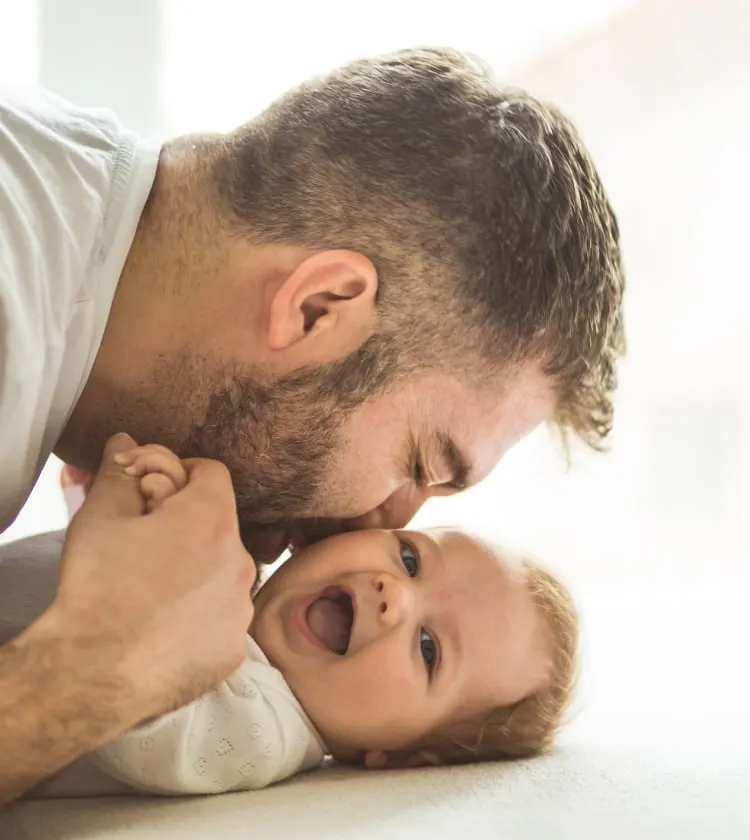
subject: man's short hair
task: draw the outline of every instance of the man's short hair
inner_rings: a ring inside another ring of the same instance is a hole
[[[379,272],[377,352],[389,349],[393,369],[413,370],[441,365],[476,377],[504,373],[522,362],[533,361],[548,375],[557,392],[556,423],[599,448],[612,427],[616,360],[625,349],[621,305],[624,283],[617,222],[593,163],[572,123],[553,107],[520,90],[498,85],[479,61],[448,49],[417,49],[355,62],[291,90],[255,119],[230,134],[222,144],[211,170],[216,199],[235,230],[259,243],[287,243],[319,249],[350,249],[369,256]],[[363,364],[366,354],[356,362],[382,387],[382,367]]]

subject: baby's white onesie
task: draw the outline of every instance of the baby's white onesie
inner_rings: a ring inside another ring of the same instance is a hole
[[[90,756],[108,774],[141,791],[162,794],[204,794],[260,788],[320,765],[326,753],[323,742],[280,672],[271,665],[255,641],[248,637],[246,658],[239,668],[218,687],[186,706],[134,728]]]

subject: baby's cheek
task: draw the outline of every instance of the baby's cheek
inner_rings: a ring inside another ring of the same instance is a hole
[[[417,707],[424,694],[420,691],[412,668],[403,656],[388,655],[386,651],[381,652],[375,647],[356,655],[347,664],[351,666],[347,678],[348,691],[353,704],[373,718],[381,717],[386,720],[411,719],[418,711]]]

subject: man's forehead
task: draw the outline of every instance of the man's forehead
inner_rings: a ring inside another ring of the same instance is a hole
[[[444,387],[435,397],[435,409],[431,412],[434,427],[432,431],[446,460],[462,478],[464,486],[478,482],[491,471],[506,451],[538,425],[552,417],[556,399],[550,384],[535,367],[506,380],[488,380],[486,387],[479,391],[473,386],[459,384],[456,388]]]
[[[479,482],[489,474],[509,447],[507,430],[499,418],[488,417],[488,412],[484,412],[478,407],[463,405],[450,410],[438,428],[429,430],[428,434],[432,437],[440,461],[453,477],[451,483],[457,490],[462,490]]]

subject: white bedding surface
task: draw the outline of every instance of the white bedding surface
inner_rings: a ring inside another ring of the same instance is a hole
[[[568,746],[555,755],[516,764],[379,772],[326,769],[262,791],[181,800],[123,797],[23,801],[12,806],[0,822],[3,840],[148,840],[152,838],[246,840],[250,838],[328,840],[363,837],[387,840],[402,838],[518,838],[522,840],[652,838],[690,840],[741,840],[750,836],[748,753],[741,750],[647,750],[631,747]]]
[[[595,679],[583,691],[588,710],[568,732],[557,754],[521,763],[385,772],[325,769],[263,791],[193,799],[165,799],[118,796],[79,798],[85,761],[64,772],[37,793],[48,798],[21,800],[0,813],[0,840],[151,840],[244,840],[248,838],[330,840],[345,838],[509,838],[525,840],[648,838],[690,840],[750,840],[750,731],[745,690],[750,654],[750,613],[746,589],[736,585],[715,590],[704,585],[692,593],[645,588],[634,595],[619,588],[614,598],[594,600],[586,614],[595,641],[584,664]],[[40,600],[32,606],[39,611],[53,595],[44,585],[43,565],[55,561],[62,539],[53,533],[0,548],[0,566],[5,574],[13,566]],[[13,598],[0,577],[0,607],[9,615]],[[13,615],[2,631],[12,633]],[[22,611],[28,615],[30,595]],[[122,788],[111,783],[112,793]]]

